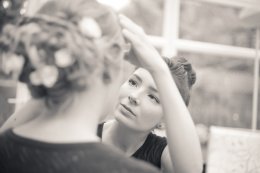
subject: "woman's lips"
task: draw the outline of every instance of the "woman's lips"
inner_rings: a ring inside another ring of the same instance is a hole
[[[128,107],[125,105],[120,103],[120,104],[123,108],[129,112],[134,116],[136,116],[134,112]]]

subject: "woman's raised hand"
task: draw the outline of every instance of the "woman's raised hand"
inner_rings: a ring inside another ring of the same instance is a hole
[[[128,18],[122,15],[119,15],[120,23],[123,29],[122,31],[125,38],[131,45],[131,48],[129,53],[127,54],[125,59],[134,65],[140,67],[144,68],[151,72],[153,72],[160,69],[165,67],[166,65],[161,56],[158,52],[149,41],[147,36],[141,27],[136,24]]]

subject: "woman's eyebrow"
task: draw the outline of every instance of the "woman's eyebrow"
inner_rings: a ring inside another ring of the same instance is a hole
[[[157,93],[158,93],[158,90],[155,88],[151,86],[147,87],[149,88],[149,90],[153,91]]]
[[[139,82],[143,82],[142,81],[141,77],[137,76],[139,75],[133,74],[133,76],[135,76]]]

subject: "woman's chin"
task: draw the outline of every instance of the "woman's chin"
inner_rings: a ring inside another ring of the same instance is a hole
[[[116,116],[114,117],[117,122],[121,125],[123,125],[123,126],[133,130],[137,130],[138,129],[136,123],[137,122],[132,121],[134,120],[124,115],[119,111],[114,114]]]

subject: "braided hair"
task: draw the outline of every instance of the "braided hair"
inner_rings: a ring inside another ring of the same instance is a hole
[[[116,14],[109,8],[100,4],[93,0],[54,0],[46,3],[37,13],[34,17],[24,17],[15,25],[8,25],[3,29],[3,33],[0,39],[0,49],[5,50],[6,54],[13,53],[23,58],[24,62],[18,76],[18,80],[27,84],[32,96],[36,98],[45,98],[47,106],[54,107],[61,104],[76,91],[79,92],[88,88],[95,79],[96,76],[92,75],[95,70],[100,70],[101,75],[104,83],[110,83],[111,79],[117,68],[119,68],[118,62],[123,52],[124,39],[121,33],[121,29],[118,23]],[[38,79],[42,77],[42,81]]]
[[[196,80],[196,74],[192,66],[186,59],[182,57],[177,57],[169,58],[163,57],[164,60],[168,66],[173,78],[186,105],[190,104],[189,103],[190,97],[190,91]]]

